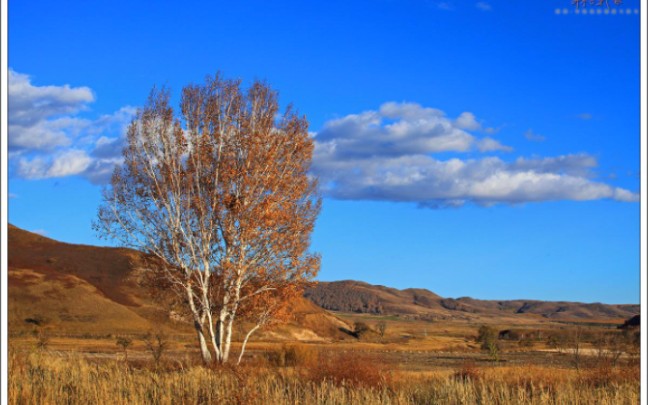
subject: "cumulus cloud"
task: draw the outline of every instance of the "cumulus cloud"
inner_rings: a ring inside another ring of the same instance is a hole
[[[328,197],[342,199],[411,202],[427,207],[458,207],[470,202],[486,206],[501,203],[521,203],[534,201],[614,199],[620,201],[639,201],[637,193],[595,180],[596,158],[586,154],[570,154],[554,157],[520,157],[503,160],[498,154],[514,150],[491,136],[498,130],[484,127],[472,112],[464,112],[452,119],[441,110],[412,103],[388,102],[376,109],[328,121],[319,132],[311,134],[315,142],[313,170]],[[121,164],[125,130],[135,113],[134,107],[127,107],[95,119],[80,118],[78,114],[94,100],[93,92],[86,87],[54,86],[36,86],[31,83],[29,76],[10,71],[9,96],[9,119],[10,169],[14,174],[27,179],[41,179],[77,175],[99,185],[108,181],[115,165]],[[530,140],[538,141],[546,138],[529,129],[525,135]],[[474,132],[489,134],[483,138]]]
[[[537,201],[614,199],[620,201],[638,201],[638,195],[628,190],[614,187],[594,180],[595,158],[586,154],[571,154],[554,157],[519,157],[509,162],[495,156],[472,157],[476,153],[513,150],[491,137],[479,138],[467,132],[468,128],[481,129],[473,113],[464,113],[454,120],[448,119],[442,111],[410,103],[386,103],[377,111],[368,111],[329,121],[315,137],[316,143],[313,170],[319,177],[324,193],[331,198],[351,200],[375,200],[416,203],[426,207],[456,207],[471,203],[488,206],[499,203],[520,203]],[[462,159],[456,157],[443,160],[434,155],[441,152],[472,153],[470,158]]]
[[[463,112],[455,121],[455,125],[459,128],[469,130],[477,130],[481,129],[481,124],[476,120],[475,115],[469,112]]]
[[[597,161],[593,156],[583,153],[554,157],[536,158],[528,158],[520,157],[516,159],[512,166],[515,170],[522,171],[531,171],[541,173],[552,173],[582,177],[593,177],[592,171],[597,165]]]
[[[46,159],[42,157],[36,157],[32,159],[20,159],[18,166],[18,171],[20,176],[27,179],[38,179],[60,177],[81,174],[90,166],[92,160],[85,151],[73,149],[58,154],[50,159]]]
[[[29,179],[38,179],[76,175],[84,176],[94,183],[105,183],[115,164],[121,162],[121,151],[125,130],[135,113],[135,108],[126,106],[111,114],[103,115],[95,119],[80,118],[77,114],[88,109],[88,105],[94,101],[94,93],[87,87],[55,86],[51,85],[43,86],[34,85],[28,75],[9,70],[9,85],[8,89],[9,103],[9,146],[10,170],[21,177]]]
[[[557,200],[591,200],[609,198],[621,201],[638,201],[638,195],[629,191],[594,181],[576,174],[587,167],[573,168],[584,161],[580,155],[569,155],[550,160],[541,159],[517,161],[508,163],[497,157],[463,160],[456,158],[443,161],[426,155],[410,155],[397,157],[384,157],[361,160],[330,161],[317,160],[315,166],[326,193],[333,198],[356,200],[379,200],[418,203],[423,206],[435,207],[451,205],[458,206],[471,202],[483,205],[491,205],[497,203],[516,203]],[[557,161],[564,161],[569,169],[556,168]]]
[[[68,85],[60,86],[34,86],[29,76],[9,69],[8,80],[8,122],[10,136],[8,140],[9,151],[15,153],[27,149],[48,150],[60,146],[68,146],[71,142],[68,132],[74,133],[78,131],[78,127],[84,125],[84,120],[75,119],[71,116],[87,108],[87,104],[94,101],[94,96],[91,90],[86,87],[73,88]]]
[[[513,148],[509,146],[503,145],[498,141],[489,137],[485,137],[487,138],[482,139],[477,142],[477,147],[480,152],[498,151],[511,152]]]
[[[353,114],[327,122],[316,137],[319,153],[325,153],[338,159],[366,158],[379,156],[390,157],[419,153],[463,152],[478,149],[507,151],[509,148],[490,138],[483,140],[477,138],[466,131],[466,127],[473,127],[477,121],[472,113],[463,113],[455,120],[449,119],[442,110],[424,107],[415,103],[401,103],[389,102],[383,104],[378,111],[366,111],[359,114]]]

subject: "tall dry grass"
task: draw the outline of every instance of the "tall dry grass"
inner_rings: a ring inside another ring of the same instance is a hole
[[[179,363],[171,363],[153,370],[141,365],[134,367],[122,361],[91,362],[78,356],[42,352],[12,353],[9,359],[9,404],[272,404],[523,404],[639,404],[639,380],[637,372],[620,373],[608,381],[570,370],[557,371],[539,367],[494,367],[472,371],[464,378],[458,378],[454,375],[423,375],[419,378],[405,377],[395,371],[379,384],[359,384],[350,379],[339,377],[350,374],[344,368],[352,368],[351,362],[359,362],[357,370],[369,367],[368,358],[345,353],[346,363],[330,363],[317,370],[317,364],[324,364],[320,353],[316,364],[304,364],[291,367],[280,367],[260,363],[242,367],[218,367],[211,369],[199,366],[185,366]],[[379,378],[385,367],[379,365],[379,374],[366,372],[363,378]],[[302,354],[312,361],[314,354],[298,349]],[[310,367],[315,367],[315,374],[309,374]]]

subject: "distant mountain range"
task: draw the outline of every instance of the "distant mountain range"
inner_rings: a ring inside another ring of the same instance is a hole
[[[158,327],[164,327],[177,333],[193,333],[191,326],[179,315],[158,300],[154,300],[148,291],[140,285],[142,254],[134,250],[62,243],[9,225],[8,243],[9,317],[9,334],[26,333],[37,327],[48,327],[57,333],[90,334],[139,333]],[[488,318],[524,322],[543,320],[588,320],[620,323],[639,313],[639,305],[616,305],[534,301],[530,300],[488,301],[469,298],[444,298],[425,289],[411,289],[401,290],[354,281],[319,282],[305,291],[305,298],[292,303],[293,321],[265,332],[264,338],[315,340],[349,338],[343,331],[351,326],[327,310],[351,313],[394,315],[404,318],[429,320],[448,319],[478,320]]]
[[[399,315],[412,318],[425,319],[472,319],[478,317],[539,318],[564,321],[600,320],[621,321],[640,313],[640,306],[632,304],[622,305],[614,305],[598,303],[556,302],[533,300],[481,300],[468,297],[454,298],[444,298],[428,290],[412,288],[402,290],[350,280],[331,282],[321,282],[305,291],[305,296],[322,308],[333,311],[391,315]]]

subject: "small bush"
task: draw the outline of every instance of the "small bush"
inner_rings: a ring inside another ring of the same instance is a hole
[[[267,358],[270,364],[276,367],[311,367],[319,362],[319,354],[318,350],[308,345],[300,344],[283,344],[278,350],[272,351],[267,354]]]
[[[144,336],[143,340],[146,348],[152,356],[156,366],[156,368],[159,367],[161,359],[168,346],[167,336],[161,331],[157,331],[155,332],[149,332]]]
[[[339,354],[321,360],[314,366],[305,370],[305,377],[310,380],[319,383],[327,381],[339,386],[345,385],[357,388],[362,387],[380,388],[385,386],[390,382],[391,378],[385,365],[381,363],[374,361],[367,356],[363,356],[352,352],[345,354]]]
[[[124,336],[120,336],[116,338],[116,345],[121,347],[124,352],[125,360],[127,363],[128,359],[127,348],[131,345],[132,341],[133,340]]]
[[[489,349],[489,343],[494,342],[497,340],[498,335],[497,331],[493,328],[485,325],[483,325],[479,328],[478,333],[477,342],[481,343],[481,348],[485,350]]]
[[[627,366],[625,367],[612,367],[607,364],[601,364],[586,370],[581,371],[579,374],[579,383],[586,386],[590,386],[594,388],[608,387],[617,385],[620,385],[634,381],[639,381],[640,377],[640,367]]]
[[[355,337],[359,339],[364,335],[371,330],[369,326],[364,322],[360,321],[356,321],[354,325],[354,329],[353,333]]]
[[[481,349],[487,352],[490,358],[495,361],[499,361],[500,346],[498,340],[497,342],[498,335],[497,331],[493,328],[482,324],[478,331],[478,335],[477,340],[481,345]]]

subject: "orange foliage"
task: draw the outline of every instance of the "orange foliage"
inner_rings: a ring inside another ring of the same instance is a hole
[[[308,131],[308,121],[289,108],[280,116],[276,90],[257,80],[244,92],[240,80],[226,80],[217,75],[207,78],[204,84],[187,86],[183,89],[179,114],[169,105],[170,92],[153,90],[145,107],[139,111],[128,130],[123,165],[116,167],[109,189],[105,192],[96,227],[101,234],[143,251],[156,259],[154,277],[158,286],[177,293],[179,302],[184,303],[196,329],[204,360],[209,363],[213,354],[221,363],[228,360],[234,320],[245,318],[254,324],[252,332],[272,319],[285,318],[285,308],[319,270],[319,256],[309,252],[310,237],[321,203],[316,181],[309,173],[314,146]]]
[[[352,352],[325,357],[321,355],[318,362],[310,367],[305,369],[304,372],[306,378],[316,382],[329,381],[337,385],[347,385],[353,387],[370,387],[377,388],[387,386],[391,380],[391,376],[386,365],[368,356],[359,354]]]

